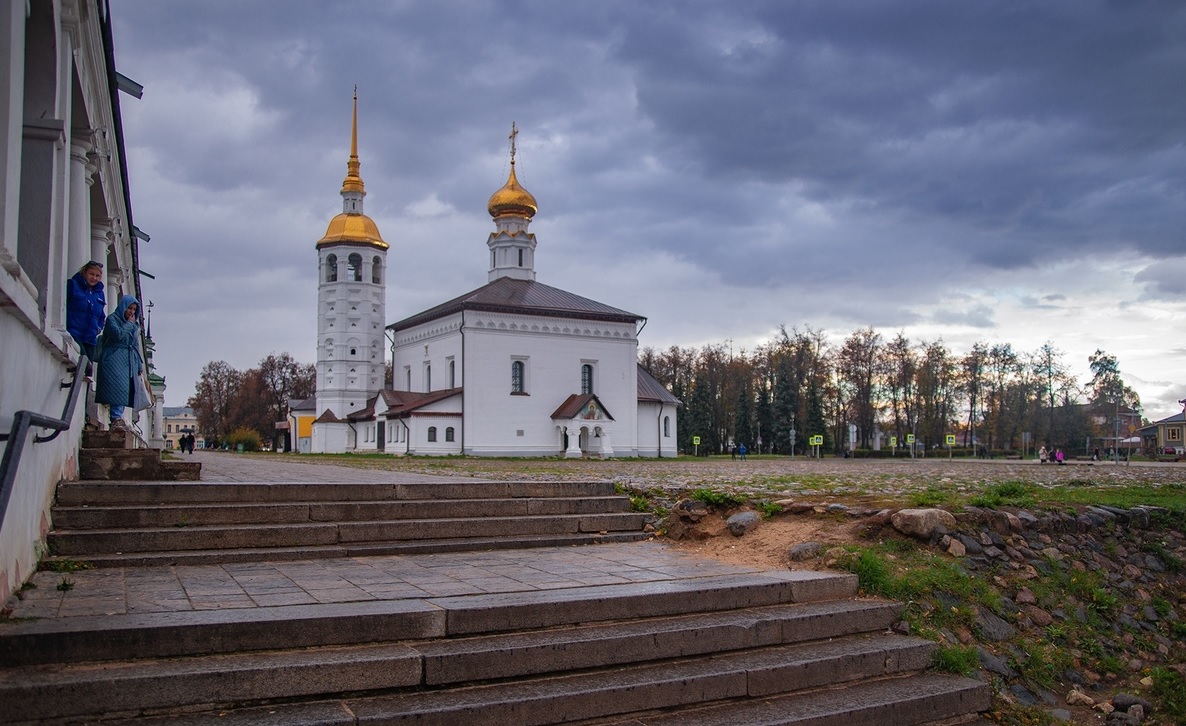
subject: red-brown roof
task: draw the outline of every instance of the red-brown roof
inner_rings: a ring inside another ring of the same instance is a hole
[[[389,330],[400,331],[464,310],[475,310],[545,316],[553,316],[613,322],[636,323],[646,319],[642,316],[619,309],[531,280],[521,280],[503,277],[465,294],[422,312],[386,326]]]
[[[550,417],[554,419],[572,419],[577,417],[585,406],[591,401],[596,402],[597,405],[609,420],[615,420],[608,410],[594,394],[571,394]]]

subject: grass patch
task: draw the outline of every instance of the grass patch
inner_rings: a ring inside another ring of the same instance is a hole
[[[67,577],[63,577],[59,582],[55,588],[59,591],[66,592],[71,590],[75,587],[75,582]]]
[[[768,519],[782,512],[782,507],[775,503],[766,501],[757,503],[756,506],[762,517]]]
[[[937,670],[967,677],[972,676],[979,667],[979,657],[977,649],[973,646],[943,646],[938,649],[935,656],[934,666]]]
[[[1181,674],[1171,669],[1158,667],[1152,669],[1151,674],[1154,682],[1152,693],[1161,703],[1162,712],[1171,718],[1175,723],[1186,723],[1186,680]]]
[[[951,492],[942,490],[937,488],[930,487],[924,491],[909,493],[908,500],[912,506],[918,508],[941,507],[952,506],[955,502],[956,498]]]
[[[969,498],[969,502],[972,506],[995,508],[1006,506],[1029,507],[1034,505],[1036,501],[1032,489],[1032,485],[1018,481],[1008,481],[988,486],[981,494]]]
[[[84,561],[79,561],[68,559],[50,561],[41,563],[41,569],[47,571],[63,573],[71,573],[84,570],[94,569],[94,564]]]

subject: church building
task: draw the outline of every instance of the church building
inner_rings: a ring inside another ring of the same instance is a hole
[[[646,318],[539,282],[535,271],[536,237],[528,229],[538,209],[536,199],[516,180],[516,130],[512,127],[509,178],[490,198],[487,207],[495,225],[486,242],[489,267],[487,284],[386,326],[390,340],[393,382],[381,386],[385,360],[381,352],[385,255],[388,248],[373,221],[362,214],[362,181],[357,172],[357,100],[348,175],[341,191],[346,206],[317,245],[321,263],[318,308],[317,419],[313,426],[313,451],[365,451],[417,455],[656,457],[677,455],[676,411],[681,402],[637,364],[638,336]]]

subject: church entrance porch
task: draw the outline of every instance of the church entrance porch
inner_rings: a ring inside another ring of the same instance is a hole
[[[603,425],[591,425],[573,421],[560,427],[561,438],[565,458],[575,458],[594,457],[606,459],[614,456],[609,429]]]

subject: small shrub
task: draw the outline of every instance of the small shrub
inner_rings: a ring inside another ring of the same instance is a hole
[[[228,438],[228,444],[231,449],[237,449],[241,444],[244,451],[258,451],[262,443],[261,438],[258,432],[252,429],[245,427],[241,427],[233,430]]]
[[[64,576],[59,582],[56,587],[57,590],[64,592],[69,591],[73,589],[75,584],[74,581]]]
[[[756,505],[763,518],[770,518],[782,512],[782,507],[776,503],[770,502],[761,502]]]
[[[702,502],[710,507],[725,509],[738,506],[744,503],[745,499],[725,492],[722,492],[707,488],[698,488],[691,493],[691,498]]]

